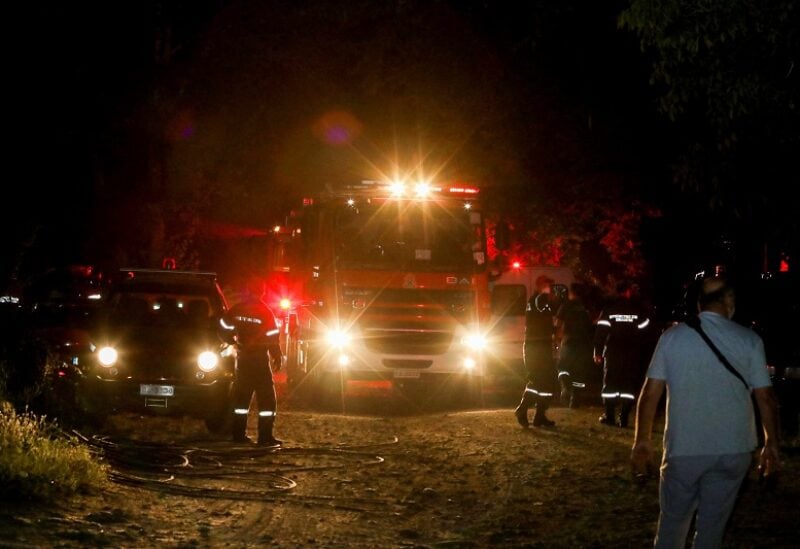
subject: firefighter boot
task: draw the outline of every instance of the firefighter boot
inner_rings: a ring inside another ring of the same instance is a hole
[[[263,417],[259,416],[258,421],[258,445],[275,446],[279,446],[283,443],[281,440],[277,439],[273,436],[274,416],[268,417]]]
[[[616,425],[615,418],[615,404],[614,400],[606,398],[608,399],[604,399],[605,411],[603,415],[599,417],[599,422],[603,424],[610,425]]]
[[[529,427],[528,416],[528,411],[531,405],[534,404],[535,395],[526,389],[523,394],[523,396],[518,406],[515,410],[515,415],[518,422],[522,427]]]
[[[629,415],[631,410],[633,406],[633,401],[629,399],[623,399],[621,404],[621,408],[619,418],[618,426],[622,428],[627,428],[629,421]]]
[[[537,427],[553,427],[555,424],[555,422],[546,417],[546,412],[549,406],[547,402],[541,400],[537,403],[535,413],[533,419],[533,425]]]
[[[569,405],[568,405],[570,409],[576,409],[580,407],[581,395],[580,391],[573,388],[570,397],[569,401]]]
[[[566,373],[562,373],[558,378],[561,390],[560,393],[560,404],[563,406],[569,406],[572,399],[573,393],[571,378],[570,374]]]
[[[245,414],[235,414],[232,423],[232,439],[234,442],[241,443],[250,442],[246,435],[247,415]]]

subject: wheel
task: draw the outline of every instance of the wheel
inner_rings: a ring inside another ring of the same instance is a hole
[[[93,430],[100,430],[105,426],[108,416],[113,410],[92,399],[88,393],[91,389],[85,386],[83,382],[78,382],[75,388],[75,405],[77,420],[79,424]]]
[[[344,385],[345,381],[342,375],[337,372],[327,372],[314,375],[314,392],[317,401],[323,409],[342,413],[345,409],[344,392]]]
[[[211,434],[218,435],[226,435],[231,434],[232,424],[232,415],[228,413],[224,413],[213,417],[209,417],[204,420],[206,427]]]

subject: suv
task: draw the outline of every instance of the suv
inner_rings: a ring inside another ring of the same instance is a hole
[[[223,320],[228,306],[214,273],[136,269],[124,269],[117,280],[112,281],[108,295],[90,332],[90,353],[81,360],[82,381],[79,385],[78,400],[83,411],[96,422],[101,422],[107,414],[117,412],[136,412],[171,416],[187,415],[204,419],[210,432],[223,432],[229,424],[230,398],[236,363],[235,337]]]

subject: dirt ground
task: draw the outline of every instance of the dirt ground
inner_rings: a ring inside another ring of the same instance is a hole
[[[103,493],[80,495],[47,507],[39,505],[5,505],[0,512],[0,546],[7,547],[455,547],[629,548],[650,546],[658,512],[656,480],[640,485],[631,479],[627,462],[633,431],[597,424],[600,408],[552,408],[550,415],[558,424],[553,428],[521,428],[513,418],[513,400],[496,402],[479,409],[448,408],[413,414],[390,412],[381,400],[362,399],[363,409],[343,413],[323,413],[282,402],[275,434],[285,442],[279,450],[236,444],[208,435],[200,421],[118,416],[100,433],[85,436],[112,468],[112,481]],[[797,547],[800,458],[794,446],[785,448],[783,474],[776,488],[767,491],[752,474],[741,495],[726,538],[726,548]]]

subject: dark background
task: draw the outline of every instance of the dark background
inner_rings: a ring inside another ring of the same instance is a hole
[[[49,267],[78,263],[110,268],[126,265],[159,267],[164,257],[175,257],[183,268],[219,269],[231,242],[264,233],[305,195],[332,184],[391,175],[398,170],[479,184],[490,218],[510,220],[517,244],[510,252],[533,262],[570,265],[586,279],[610,287],[620,278],[637,278],[656,293],[668,293],[698,269],[721,261],[750,272],[777,269],[780,260],[797,256],[797,69],[797,7],[787,0],[756,7],[742,1],[710,3],[701,10],[691,2],[497,1],[294,1],[214,0],[180,1],[130,1],[68,4],[46,1],[10,9],[7,77],[10,146],[2,226],[2,272],[6,285],[19,284]]]

